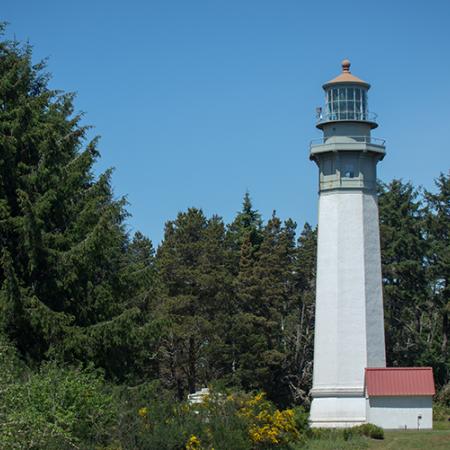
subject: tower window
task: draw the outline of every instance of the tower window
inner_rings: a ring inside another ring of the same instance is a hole
[[[342,175],[346,178],[354,178],[354,165],[352,164],[346,164],[343,171],[344,175]]]
[[[326,94],[326,115],[329,120],[366,120],[367,116],[367,93],[365,89],[357,87],[337,88],[329,89]]]
[[[326,158],[324,158],[323,169],[323,175],[326,176],[332,175],[335,173],[334,164],[333,165],[334,159],[330,157]]]

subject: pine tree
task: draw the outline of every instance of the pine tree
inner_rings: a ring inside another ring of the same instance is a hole
[[[133,280],[130,274],[131,261],[128,253],[131,248],[124,221],[127,216],[124,199],[114,199],[110,183],[111,172],[107,171],[96,179],[92,168],[98,156],[97,139],[85,144],[87,127],[80,125],[81,116],[74,113],[73,95],[50,90],[47,85],[49,77],[44,71],[44,63],[33,65],[31,46],[3,40],[0,45],[0,250],[2,257],[0,268],[0,309],[6,313],[2,319],[3,327],[23,356],[37,362],[51,355],[71,361],[93,361],[106,369],[109,376],[123,378],[132,373],[133,356],[140,344],[141,328],[145,326],[139,309],[143,301],[136,299],[151,281]],[[123,357],[122,364],[117,363]]]
[[[179,213],[176,220],[166,223],[164,239],[157,253],[157,265],[164,288],[160,310],[169,323],[169,331],[164,341],[163,350],[163,374],[169,385],[177,390],[179,398],[183,398],[185,391],[194,392],[196,388],[207,383],[220,370],[221,362],[217,363],[213,356],[217,354],[224,337],[219,334],[222,327],[220,323],[227,308],[228,296],[227,292],[228,276],[226,265],[225,229],[221,219],[215,216],[208,220],[200,209],[191,208],[185,213]]]
[[[312,382],[312,372],[315,306],[315,291],[317,248],[317,228],[314,229],[306,222],[298,240],[293,269],[293,282],[291,291],[292,305],[287,322],[288,362],[286,369],[286,377],[288,381],[293,401],[305,403],[309,401],[308,395]]]
[[[241,250],[240,270],[236,282],[236,291],[238,306],[234,329],[235,343],[237,347],[238,360],[235,378],[245,389],[261,388],[268,392],[269,396],[280,404],[285,403],[288,395],[287,385],[284,381],[284,370],[288,349],[287,345],[286,324],[288,315],[291,308],[292,265],[295,252],[295,223],[289,220],[283,225],[279,218],[274,214],[263,230],[261,243],[254,256],[250,233],[243,243]]]
[[[431,286],[431,296],[433,304],[433,322],[438,327],[433,336],[434,347],[432,351],[433,363],[436,380],[439,385],[444,385],[450,381],[450,356],[448,346],[450,330],[449,316],[450,312],[450,286],[449,282],[450,276],[450,175],[441,173],[435,182],[437,189],[437,193],[426,192],[427,212],[426,222],[427,238],[430,242],[428,255],[429,265],[429,278]]]
[[[382,267],[384,294],[387,361],[388,365],[422,365],[426,363],[425,350],[428,346],[426,338],[430,330],[432,307],[429,297],[426,256],[427,252],[427,242],[425,238],[424,219],[424,210],[417,190],[409,183],[403,183],[398,180],[394,180],[389,185],[381,185],[379,199],[381,243]]]
[[[236,270],[239,265],[240,252],[245,240],[249,240],[253,250],[253,252],[257,250],[262,240],[262,221],[260,213],[256,210],[253,207],[249,193],[246,191],[242,205],[242,210],[238,212],[234,220],[227,228],[227,242],[231,251],[230,256],[231,256],[230,267]]]
[[[232,325],[230,331],[230,339],[232,343],[233,354],[232,369],[232,383],[248,390],[255,389],[261,389],[263,379],[267,379],[268,372],[261,359],[261,355],[269,348],[264,331],[266,322],[261,310],[261,282],[256,273],[256,259],[250,233],[247,233],[241,247],[239,265],[239,271],[234,283],[234,309],[232,313]]]

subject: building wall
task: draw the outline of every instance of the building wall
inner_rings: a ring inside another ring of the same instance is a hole
[[[367,400],[367,421],[386,429],[416,429],[432,429],[432,396],[400,396],[398,397],[372,397]],[[422,416],[418,424],[418,415]]]
[[[319,203],[319,220],[315,342],[313,388],[357,388],[364,390],[364,371],[366,367],[385,367],[385,360],[382,291],[381,287],[380,246],[379,240],[377,203],[375,194],[367,193],[361,190],[321,192]]]
[[[364,271],[366,308],[365,312],[366,326],[367,357],[366,366],[371,368],[382,367],[386,367],[383,301],[381,263],[380,236],[379,232],[378,197],[374,194],[365,193],[363,196],[363,219],[365,239],[364,240],[364,261],[365,273]]]
[[[312,426],[337,426],[335,422],[348,423],[365,421],[364,372],[366,367],[385,367],[385,357],[382,294],[381,287],[380,248],[378,225],[378,211],[376,194],[361,189],[321,192],[319,202],[319,224],[314,365],[312,394],[313,398],[310,418]]]
[[[366,422],[366,407],[364,395],[357,397],[350,393],[345,396],[334,396],[318,397],[314,398],[311,406],[310,417],[310,425],[314,428],[346,428],[362,424]]]

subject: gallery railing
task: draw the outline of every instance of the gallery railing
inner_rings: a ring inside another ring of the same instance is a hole
[[[318,122],[316,123],[320,123],[332,121],[361,121],[376,122],[377,118],[377,114],[372,112],[367,112],[345,111],[339,112],[319,112],[317,116]]]
[[[357,146],[363,143],[378,146],[384,147],[385,143],[385,139],[370,137],[372,136],[346,136],[342,137],[338,136],[329,136],[331,137],[326,137],[315,139],[310,142],[310,149],[315,146],[327,144],[331,144],[344,143],[337,141],[341,138],[345,139],[345,146],[349,146],[353,145]]]

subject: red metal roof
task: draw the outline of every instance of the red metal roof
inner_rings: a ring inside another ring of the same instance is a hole
[[[405,368],[366,368],[365,373],[365,378],[366,388],[368,396],[431,396],[435,394],[435,389],[432,367],[421,367],[419,368],[411,367]]]

